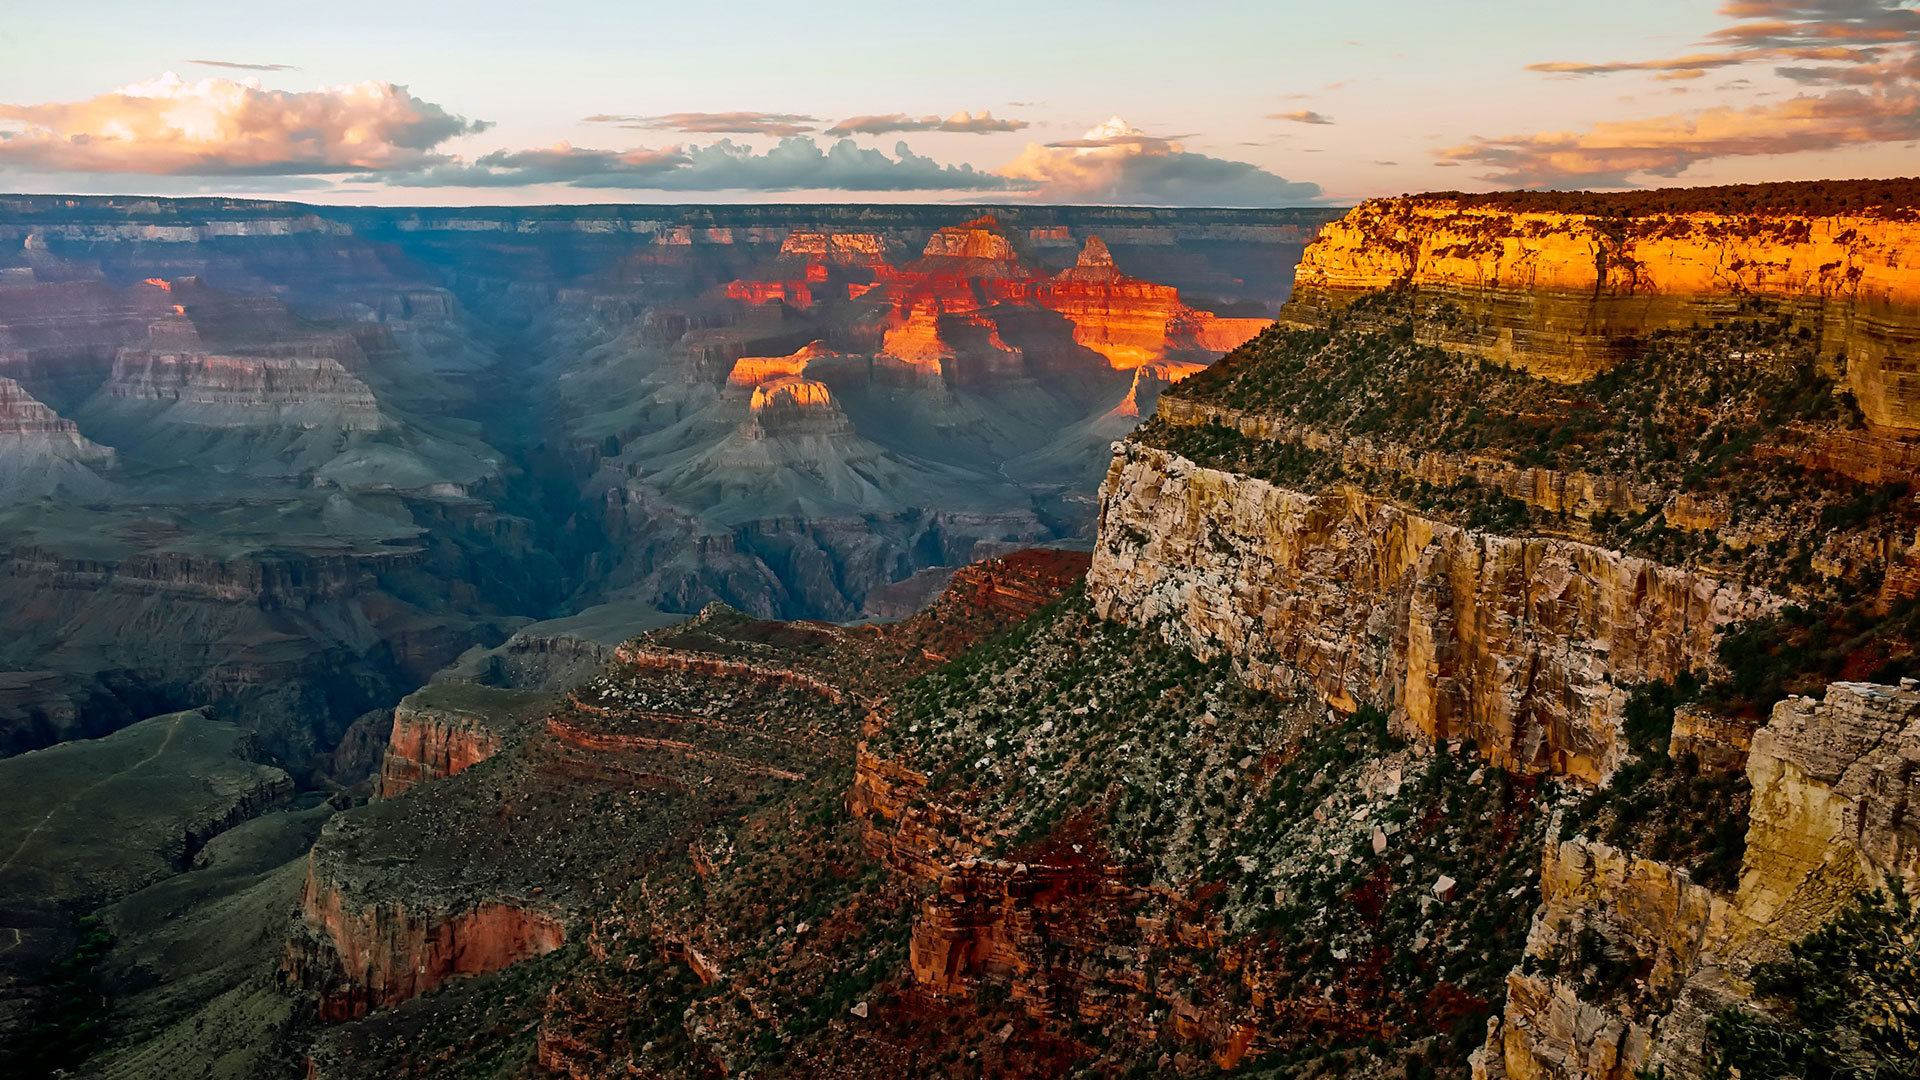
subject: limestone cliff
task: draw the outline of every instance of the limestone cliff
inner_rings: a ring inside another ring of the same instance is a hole
[[[1675,1076],[1700,1075],[1705,1063],[1706,1022],[1722,1007],[1748,1001],[1752,969],[1835,916],[1860,889],[1920,880],[1919,832],[1903,811],[1913,797],[1915,763],[1920,761],[1920,695],[1910,683],[1899,687],[1836,682],[1821,700],[1793,697],[1775,707],[1770,722],[1756,734],[1747,773],[1753,788],[1752,814],[1740,884],[1733,894],[1716,893],[1668,866],[1579,837],[1548,849],[1542,870],[1542,906],[1535,916],[1524,963],[1508,977],[1508,1005],[1475,1062],[1475,1076],[1575,1080],[1630,1080],[1641,1068],[1662,1067]]]
[[[1625,218],[1491,206],[1442,197],[1368,201],[1322,231],[1303,257],[1283,321],[1318,326],[1360,295],[1401,284],[1457,304],[1462,317],[1448,343],[1564,381],[1584,380],[1626,355],[1635,339],[1657,329],[1714,321],[1751,295],[1777,299],[1819,337],[1822,353],[1844,357],[1846,382],[1872,424],[1902,431],[1920,430],[1920,224],[1908,217],[1867,213],[1810,216],[1787,211],[1739,216],[1707,212],[1655,213]]]
[[[1511,539],[1434,520],[1352,487],[1310,494],[1200,466],[1164,451],[1127,443],[1118,447],[1105,484],[1100,530],[1087,588],[1098,612],[1140,626],[1159,625],[1204,656],[1231,654],[1256,685],[1313,691],[1344,712],[1369,702],[1388,706],[1401,723],[1431,739],[1473,739],[1494,763],[1522,771],[1549,771],[1596,782],[1611,773],[1623,752],[1617,724],[1627,682],[1676,676],[1712,664],[1717,636],[1730,624],[1770,612],[1779,600],[1762,592],[1586,544],[1549,538]]]

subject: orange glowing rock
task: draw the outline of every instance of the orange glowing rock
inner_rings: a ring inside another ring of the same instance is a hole
[[[809,310],[822,299],[832,297],[841,290],[835,285],[828,292],[818,288],[837,281],[845,282],[846,295],[850,300],[873,286],[865,278],[882,276],[892,271],[885,261],[888,244],[882,236],[870,233],[828,233],[813,231],[794,231],[785,237],[779,255],[759,270],[756,278],[735,280],[724,287],[726,297],[757,305],[778,301],[800,310]]]
[[[994,261],[1013,261],[1017,258],[1009,241],[1001,231],[997,219],[990,214],[958,225],[940,229],[929,240],[923,252],[924,256],[975,259]]]
[[[1074,325],[1075,342],[1104,356],[1113,368],[1125,370],[1160,361],[1173,352],[1227,352],[1254,336],[1269,323],[1264,319],[1225,319],[1185,306],[1176,289],[1124,275],[1118,270],[1107,246],[1099,237],[1090,235],[1076,265],[1051,278],[1035,291],[1036,302],[1067,317]]]
[[[736,280],[725,285],[725,294],[728,298],[756,305],[772,302],[784,302],[795,308],[804,310],[812,307],[815,298],[805,279],[780,281],[758,281]]]
[[[799,257],[813,261],[844,265],[874,265],[884,263],[888,245],[884,238],[875,233],[831,233],[797,230],[788,235],[781,246],[781,255],[785,257]]]
[[[1123,401],[1113,411],[1115,415],[1138,418],[1142,415],[1142,397],[1149,394],[1156,398],[1160,391],[1206,368],[1204,363],[1173,360],[1161,360],[1140,365],[1134,369],[1134,381]]]
[[[743,357],[735,362],[728,380],[730,386],[751,387],[782,377],[804,375],[808,363],[815,359],[839,355],[817,340],[786,356],[774,357]]]
[[[172,283],[166,279],[157,277],[144,278],[144,283],[155,287],[163,291],[172,291]]]
[[[749,407],[756,413],[766,410],[779,411],[802,411],[829,410],[837,408],[828,387],[823,383],[795,376],[783,376],[756,386]]]
[[[930,304],[940,313],[965,313],[1001,302],[1030,303],[1034,271],[1021,263],[995,218],[990,215],[937,231],[927,242],[923,256],[884,279],[887,300],[893,306],[895,321],[905,321],[918,306]]]
[[[1318,326],[1356,297],[1403,282],[1433,302],[1452,301],[1461,308],[1463,332],[1445,343],[1562,382],[1584,381],[1632,354],[1634,341],[1656,330],[1714,321],[1747,296],[1769,298],[1817,336],[1821,354],[1845,356],[1845,381],[1872,425],[1908,433],[1920,428],[1920,222],[1872,213],[1810,216],[1783,210],[1747,215],[1694,212],[1646,215],[1619,222],[1583,214],[1509,210],[1437,198],[1369,200],[1323,228],[1298,265],[1295,293],[1282,317],[1289,325]]]
[[[939,324],[940,306],[936,300],[929,298],[913,307],[904,321],[886,330],[883,337],[882,355],[917,367],[938,370],[944,360],[951,359],[955,354],[954,349],[942,338]]]

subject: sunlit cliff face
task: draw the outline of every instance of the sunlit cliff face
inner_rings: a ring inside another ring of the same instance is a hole
[[[821,342],[815,341],[788,355],[779,357],[744,357],[736,361],[729,375],[729,384],[739,387],[753,387],[783,377],[804,375],[807,365],[813,360],[835,354]]]
[[[1313,322],[1352,297],[1405,282],[1457,301],[1477,327],[1475,340],[1455,343],[1555,380],[1579,382],[1618,361],[1626,341],[1653,330],[1712,320],[1714,308],[1751,295],[1777,300],[1820,337],[1823,352],[1845,357],[1847,385],[1873,425],[1903,431],[1920,430],[1920,240],[1920,222],[1870,214],[1809,217],[1786,212],[1738,217],[1702,212],[1649,215],[1619,226],[1587,215],[1464,206],[1448,200],[1375,200],[1326,226],[1298,264],[1295,295],[1283,320]]]
[[[1096,236],[1089,237],[1076,265],[1055,276],[1036,290],[1036,302],[1067,317],[1074,325],[1074,342],[1105,357],[1113,368],[1124,370],[1164,361],[1171,352],[1200,351],[1226,352],[1245,342],[1267,325],[1267,319],[1223,319],[1183,304],[1177,289],[1121,274],[1106,244]]]
[[[823,383],[798,377],[788,376],[773,379],[756,387],[749,407],[756,413],[763,411],[830,409],[835,405],[828,387]]]
[[[883,237],[872,233],[829,233],[795,229],[782,243],[781,256],[803,257],[828,263],[852,265],[871,265],[884,262],[888,245]]]

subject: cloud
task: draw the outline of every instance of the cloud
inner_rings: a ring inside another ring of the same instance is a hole
[[[171,73],[83,101],[26,105],[0,104],[0,167],[32,170],[169,175],[281,175],[417,168],[448,160],[434,148],[452,138],[485,130],[487,124],[469,121],[412,95],[404,86],[374,82],[297,92],[267,91],[256,82],[211,78],[189,83]]]
[[[737,111],[719,113],[687,112],[650,116],[601,114],[585,117],[583,122],[614,124],[624,128],[640,130],[666,130],[700,134],[752,134],[785,137],[813,132],[820,121],[818,117],[800,114]]]
[[[1312,125],[1330,125],[1335,122],[1329,117],[1316,111],[1302,109],[1286,112],[1268,114],[1267,119],[1280,120]]]
[[[945,165],[914,153],[903,143],[896,145],[894,157],[843,139],[823,149],[808,137],[789,137],[763,153],[724,139],[710,145],[617,151],[559,146],[544,150],[497,151],[468,162],[445,163],[417,170],[381,174],[377,178],[395,185],[415,187],[454,186],[495,187],[556,183],[576,187],[676,191],[761,191],[824,190],[867,191],[1000,191],[1021,189],[1019,182],[965,165]]]
[[[1521,186],[1567,185],[1632,186],[1640,176],[1674,178],[1699,162],[1721,158],[1772,155],[1910,140],[1920,136],[1920,14],[1909,0],[1727,0],[1719,10],[1734,23],[1710,33],[1704,43],[1716,50],[1669,58],[1589,64],[1561,62],[1530,65],[1530,70],[1577,76],[1643,71],[1665,80],[1692,80],[1711,70],[1761,64],[1776,65],[1775,74],[1808,89],[1793,98],[1740,108],[1722,106],[1681,114],[1597,123],[1587,131],[1542,132],[1475,139],[1441,152],[1442,163],[1475,163],[1493,168],[1483,179]],[[1738,78],[1722,88],[1751,85]]]
[[[1631,186],[1636,173],[1671,179],[1698,162],[1717,158],[1780,154],[1920,138],[1920,93],[1876,93],[1842,90],[1822,95],[1803,95],[1781,102],[1740,109],[1723,107],[1687,114],[1598,124],[1586,132],[1551,132],[1483,139],[1442,151],[1447,160],[1488,165],[1497,170],[1487,178],[1517,185],[1574,184],[1615,187]]]
[[[961,110],[946,118],[928,115],[916,118],[901,113],[858,116],[841,121],[825,131],[829,135],[879,135],[899,133],[932,131],[954,133],[984,134],[1016,131],[1031,126],[1026,121],[994,118],[987,109],[976,115]]]
[[[225,69],[272,72],[299,70],[298,66],[275,63],[251,63],[214,60],[197,59],[190,62],[196,65]]]
[[[998,171],[1004,177],[1030,186],[1032,197],[1042,201],[1175,205],[1286,206],[1312,202],[1322,195],[1318,184],[1291,181],[1249,163],[1227,160],[1185,151],[1174,136],[1151,136],[1115,116],[1076,139],[1047,144],[1030,143],[1019,157]]]

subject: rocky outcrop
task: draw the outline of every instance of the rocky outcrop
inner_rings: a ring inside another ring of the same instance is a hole
[[[1106,244],[1095,236],[1089,237],[1075,267],[1068,268],[1035,289],[1035,303],[1066,316],[1074,324],[1073,341],[1100,354],[1116,369],[1130,369],[1165,360],[1172,353],[1225,353],[1250,339],[1270,323],[1264,318],[1223,318],[1187,307],[1173,287],[1126,276],[1119,271]]]
[[[1343,712],[1378,703],[1406,727],[1434,740],[1473,739],[1493,763],[1521,771],[1558,773],[1595,783],[1610,775],[1623,753],[1618,724],[1627,684],[1711,666],[1720,630],[1778,606],[1772,595],[1592,546],[1553,538],[1515,539],[1477,533],[1411,512],[1350,487],[1311,495],[1194,464],[1164,451],[1127,443],[1118,447],[1105,483],[1098,541],[1088,581],[1089,594],[1100,614],[1142,626],[1163,625],[1202,655],[1232,654],[1256,685],[1314,691]]]
[[[333,427],[348,431],[372,431],[387,426],[372,391],[332,357],[245,356],[124,349],[115,357],[113,374],[102,393],[111,399],[162,403],[173,406],[167,421],[211,427],[280,426],[300,428]]]
[[[566,926],[560,918],[531,906],[486,901],[417,909],[404,903],[362,900],[347,882],[334,880],[315,856],[301,894],[299,917],[289,940],[283,969],[292,984],[314,997],[319,1018],[326,1021],[345,1020],[407,1000],[459,976],[490,973],[561,947],[567,939]]]
[[[1774,707],[1770,722],[1754,735],[1747,769],[1754,791],[1747,855],[1739,888],[1741,911],[1768,923],[1787,915],[1794,899],[1814,877],[1829,871],[1876,882],[1898,875],[1911,890],[1920,885],[1920,826],[1907,811],[1920,799],[1920,690],[1909,682],[1897,687],[1841,682],[1829,686],[1823,700],[1794,696]]]
[[[852,425],[835,401],[829,387],[824,383],[795,376],[785,376],[766,381],[755,387],[750,403],[752,418],[745,432],[750,439],[798,435],[852,435]]]
[[[1112,412],[1119,417],[1136,418],[1154,412],[1161,391],[1204,369],[1204,364],[1173,360],[1161,360],[1142,364],[1134,369],[1133,381],[1121,403]]]
[[[1703,1075],[1708,1021],[1723,1007],[1750,1003],[1750,971],[1832,918],[1861,890],[1898,878],[1910,887],[1920,880],[1920,833],[1905,811],[1920,791],[1920,692],[1909,682],[1898,687],[1858,683],[1832,683],[1821,700],[1793,697],[1775,706],[1769,723],[1754,735],[1746,771],[1754,793],[1740,884],[1731,896],[1704,888],[1670,867],[1579,838],[1549,849],[1541,871],[1542,905],[1533,921],[1525,962],[1509,976],[1506,1010],[1475,1059],[1475,1076],[1535,1080],[1630,1080],[1644,1069],[1664,1069],[1673,1076]],[[1595,980],[1600,963],[1620,975]]]
[[[729,384],[736,387],[753,387],[777,378],[804,376],[809,364],[815,360],[838,355],[817,340],[788,355],[777,357],[743,357],[735,361],[728,378]]]
[[[1563,381],[1583,380],[1623,357],[1636,338],[1654,330],[1712,321],[1751,296],[1774,298],[1821,339],[1821,352],[1845,357],[1845,381],[1873,425],[1909,432],[1920,430],[1920,262],[1920,225],[1909,217],[1850,214],[1812,217],[1785,212],[1739,217],[1706,212],[1654,214],[1623,219],[1465,204],[1451,199],[1368,200],[1322,231],[1297,268],[1295,290],[1281,321],[1317,326],[1360,295],[1403,284],[1436,301],[1452,301],[1461,315],[1444,342]]]
[[[796,257],[832,264],[871,266],[884,264],[890,245],[885,237],[873,232],[828,232],[796,228],[783,239],[780,249],[781,256]]]
[[[29,393],[16,380],[0,376],[0,504],[55,496],[80,499],[99,498],[112,489],[99,473],[112,468],[115,458],[113,450],[88,440],[71,421],[64,419]]]
[[[414,692],[396,706],[381,769],[379,797],[393,798],[418,785],[457,774],[491,757],[523,733],[523,728],[552,698],[546,694],[458,684],[436,684]]]
[[[1068,550],[1030,549],[964,566],[955,571],[943,597],[946,602],[969,608],[1019,618],[1031,616],[1087,575],[1091,557],[1084,552]]]

